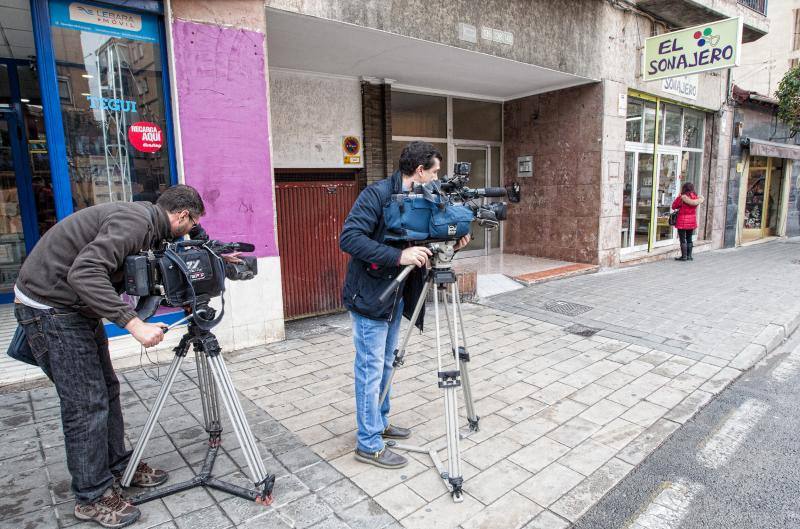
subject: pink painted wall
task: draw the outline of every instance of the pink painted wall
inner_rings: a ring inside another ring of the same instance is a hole
[[[225,241],[244,241],[256,244],[256,256],[277,256],[274,219],[264,47],[264,35],[256,32],[176,20],[173,24],[175,67],[179,105],[179,121],[182,139],[185,183],[198,189],[204,200],[207,212],[201,223],[212,238]]]

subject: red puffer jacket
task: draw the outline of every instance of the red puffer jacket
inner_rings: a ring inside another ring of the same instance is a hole
[[[692,230],[698,227],[696,212],[698,206],[694,206],[684,203],[680,195],[672,202],[672,209],[679,209],[679,211],[675,227],[677,229]],[[698,196],[693,192],[686,195],[693,200],[697,200]]]

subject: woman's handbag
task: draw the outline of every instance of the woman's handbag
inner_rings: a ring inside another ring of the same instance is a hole
[[[668,220],[668,224],[671,226],[675,226],[677,222],[678,215],[680,210],[676,209],[670,213]]]

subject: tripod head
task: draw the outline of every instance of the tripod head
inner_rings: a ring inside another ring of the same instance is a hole
[[[429,260],[432,273],[447,271],[452,270],[452,260],[455,254],[455,248],[456,240],[432,240],[428,241],[421,241],[413,246],[423,246],[428,248],[433,253]],[[416,266],[412,264],[406,266],[378,298],[381,303],[385,302],[403,282]]]

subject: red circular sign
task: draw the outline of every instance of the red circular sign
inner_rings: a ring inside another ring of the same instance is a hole
[[[128,138],[133,147],[139,151],[149,153],[153,153],[158,151],[162,148],[163,142],[163,134],[162,130],[157,124],[150,122],[136,122],[129,127],[128,132]]]

